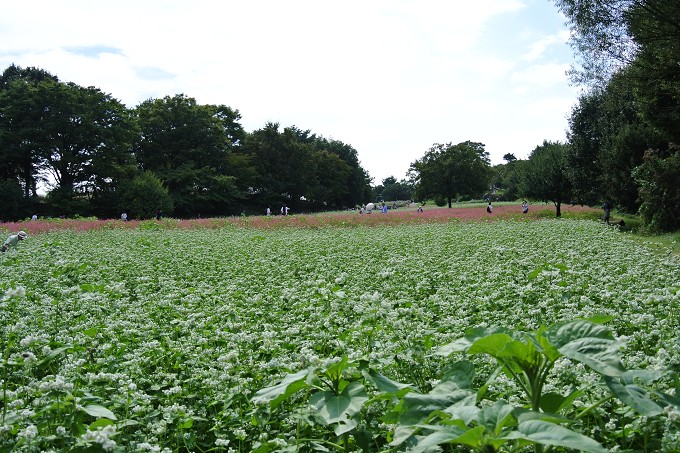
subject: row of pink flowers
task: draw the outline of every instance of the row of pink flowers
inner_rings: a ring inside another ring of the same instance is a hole
[[[265,229],[287,227],[316,228],[329,226],[346,227],[365,225],[394,225],[457,221],[493,221],[503,219],[530,220],[546,216],[546,211],[555,211],[551,205],[537,206],[525,215],[521,214],[520,208],[515,205],[494,206],[493,214],[487,213],[484,207],[425,208],[424,212],[408,209],[391,210],[386,214],[375,212],[368,214],[360,214],[356,211],[281,216],[247,216],[181,220],[169,218],[159,220],[133,220],[124,222],[120,220],[56,219],[0,223],[0,230],[10,233],[22,230],[31,235],[60,230],[85,231],[108,229],[134,229],[138,228],[185,229],[236,227],[247,227]],[[562,206],[562,212],[596,212],[592,208],[576,206]]]

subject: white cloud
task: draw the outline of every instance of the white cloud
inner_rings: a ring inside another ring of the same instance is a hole
[[[566,30],[561,30],[553,35],[544,36],[532,43],[529,47],[529,51],[522,55],[523,61],[532,62],[543,56],[548,48],[554,45],[563,45],[569,40],[569,32]]]

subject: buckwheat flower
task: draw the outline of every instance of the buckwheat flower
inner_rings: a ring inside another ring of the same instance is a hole
[[[65,427],[61,426],[57,426],[56,430],[55,431],[58,436],[62,436],[66,435],[67,432]]]
[[[18,435],[20,438],[24,438],[28,440],[31,440],[35,438],[38,434],[38,430],[36,426],[34,425],[29,425],[24,429],[20,431],[19,431]]]
[[[225,447],[229,445],[230,441],[229,439],[225,439],[217,438],[215,441],[215,445],[218,447]]]
[[[36,341],[36,338],[31,335],[30,335],[26,337],[25,337],[20,340],[20,346],[25,348],[26,347],[30,346],[32,344]]]
[[[25,288],[21,286],[15,287],[17,288],[7,290],[5,294],[6,299],[7,298],[18,297],[20,298],[25,296]]]
[[[111,425],[101,428],[100,428],[95,431],[88,430],[82,437],[82,439],[89,443],[92,442],[100,444],[102,448],[106,451],[110,451],[114,449],[116,445],[116,442],[109,438],[116,435],[115,427]]]

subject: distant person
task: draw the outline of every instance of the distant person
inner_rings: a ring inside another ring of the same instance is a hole
[[[388,212],[388,208],[386,204],[383,203],[382,206],[382,213],[384,214]]]
[[[271,208],[272,207],[268,206],[265,211],[266,216],[270,216],[271,214]]]
[[[605,202],[603,206],[604,214],[604,222],[607,224],[609,224],[610,219],[611,207],[610,203],[606,201]]]
[[[156,212],[155,217],[157,221],[160,221],[162,217],[162,212],[159,208]]]
[[[121,215],[121,219],[122,221],[126,221],[128,220],[128,216],[126,212],[123,212]]]
[[[525,199],[522,204],[522,213],[524,214],[528,213],[529,207],[529,205],[527,201]]]
[[[38,220],[38,218],[37,214],[33,214],[31,218],[32,221],[34,221]]]
[[[493,209],[493,207],[491,201],[489,201],[487,206],[486,209],[487,213],[492,213]]]
[[[16,249],[17,244],[21,241],[27,238],[27,234],[23,231],[19,231],[16,235],[10,235],[6,240],[2,246],[1,251],[4,252],[8,251],[10,249]]]
[[[417,210],[418,213],[422,213],[424,212],[423,207],[422,205],[418,207]]]

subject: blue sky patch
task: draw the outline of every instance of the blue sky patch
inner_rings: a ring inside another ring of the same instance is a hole
[[[70,53],[91,58],[99,58],[102,54],[107,53],[117,55],[123,55],[122,50],[118,48],[109,46],[72,46],[70,47],[65,47],[65,50]]]

